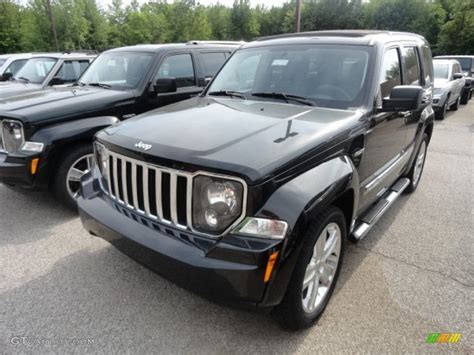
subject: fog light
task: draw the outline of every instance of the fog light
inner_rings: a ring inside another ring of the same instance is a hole
[[[283,239],[285,236],[288,228],[288,224],[283,221],[268,219],[248,217],[234,230],[234,233],[264,238],[273,239]]]
[[[44,144],[43,143],[35,142],[28,142],[28,141],[22,144],[21,151],[33,152],[37,152],[38,153],[42,152],[44,148]]]

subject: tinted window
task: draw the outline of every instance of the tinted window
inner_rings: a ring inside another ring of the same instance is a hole
[[[76,61],[66,61],[62,64],[60,68],[56,74],[55,77],[61,78],[65,83],[72,83],[76,81],[85,70],[89,64],[89,60],[78,60]]]
[[[300,44],[302,45],[281,45],[238,50],[228,61],[218,75],[209,89],[209,92],[227,90],[244,92],[249,99],[256,100],[275,100],[270,98],[262,98],[258,96],[252,96],[253,93],[282,93],[306,97],[320,106],[338,108],[357,107],[361,105],[366,97],[367,90],[364,90],[370,70],[370,61],[372,48],[363,46]],[[289,101],[290,105],[296,102]]]
[[[42,83],[46,77],[52,69],[58,60],[54,58],[33,58],[28,60],[24,66],[19,70],[15,76],[16,79],[25,80],[34,83]]]
[[[389,97],[392,89],[396,86],[401,84],[401,78],[400,61],[399,57],[398,50],[394,48],[395,49],[389,49],[384,55],[382,66],[381,79],[380,77],[381,94],[383,98]]]
[[[406,80],[404,80],[405,84],[412,85],[420,85],[420,70],[418,57],[416,47],[410,47],[408,48],[404,48],[403,54],[405,63],[406,71]]]
[[[471,58],[456,58],[459,62],[463,71],[469,71],[471,67]]]
[[[165,58],[159,68],[155,79],[168,78],[176,78],[177,85],[178,89],[180,87],[195,86],[195,77],[193,64],[191,54],[180,54],[178,55],[172,55]]]
[[[215,75],[224,63],[226,59],[225,53],[223,52],[217,52],[213,53],[201,53],[201,57],[204,69],[204,76],[206,77],[210,77]]]
[[[101,83],[109,85],[118,90],[126,90],[135,89],[139,84],[144,76],[148,71],[153,57],[153,53],[141,53],[116,51],[102,54],[89,66],[80,79],[80,82],[85,84],[96,83]]]
[[[425,85],[431,85],[433,82],[433,72],[432,57],[431,52],[428,46],[422,46],[422,50],[424,71],[424,75]]]

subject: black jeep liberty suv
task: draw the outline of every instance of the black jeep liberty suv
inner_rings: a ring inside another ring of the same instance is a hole
[[[84,227],[92,234],[108,240],[119,249],[182,286],[214,299],[255,307],[272,307],[287,328],[299,329],[312,325],[325,308],[333,292],[340,271],[347,239],[360,240],[403,192],[413,192],[419,183],[433,129],[432,89],[433,77],[430,48],[424,38],[414,34],[370,31],[327,31],[273,36],[247,44],[236,51],[200,96],[141,115],[97,133],[95,144],[96,165],[83,179],[78,204]]]
[[[72,209],[76,208],[75,196],[80,186],[80,177],[90,170],[93,159],[92,140],[96,132],[119,121],[159,107],[189,98],[202,92],[208,82],[241,43],[237,42],[205,41],[193,41],[184,44],[142,45],[118,48],[104,52],[89,66],[74,86],[46,89],[8,98],[0,98],[0,181],[8,186],[38,190],[50,187],[60,201]]]

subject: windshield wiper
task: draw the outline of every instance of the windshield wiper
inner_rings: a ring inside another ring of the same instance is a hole
[[[82,86],[80,87],[87,85],[85,83],[81,82],[77,82],[72,85],[73,86]]]
[[[20,78],[15,78],[15,80],[19,79],[17,80],[22,80],[26,82],[27,83],[31,82],[30,81],[28,78],[24,77],[18,77]]]
[[[222,91],[213,91],[209,93],[208,94],[208,95],[213,96],[221,96],[238,97],[242,99],[246,99],[244,93],[236,91],[224,90],[220,90]]]
[[[85,85],[100,87],[103,88],[107,88],[107,89],[111,88],[111,85],[103,83],[98,83],[99,82],[95,83],[89,83]]]
[[[290,94],[274,92],[254,92],[256,93],[251,93],[252,96],[268,98],[272,98],[285,100],[287,103],[291,100],[308,106],[317,106],[315,102],[304,97]]]

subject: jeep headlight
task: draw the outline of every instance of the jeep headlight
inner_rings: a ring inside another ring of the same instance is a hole
[[[105,147],[101,144],[97,142],[96,141],[94,145],[95,151],[96,163],[103,178],[106,180],[108,179],[108,172],[109,156]]]
[[[435,88],[433,92],[434,95],[441,95],[443,93],[443,89],[441,88]]]
[[[6,120],[2,121],[2,125],[3,147],[6,151],[11,153],[19,151],[24,142],[24,137],[22,124],[17,121]]]
[[[244,189],[242,183],[234,180],[230,180],[222,178],[206,176],[198,176],[194,179],[193,198],[193,225],[194,229],[200,232],[218,235],[222,233],[234,223],[242,214]]]

